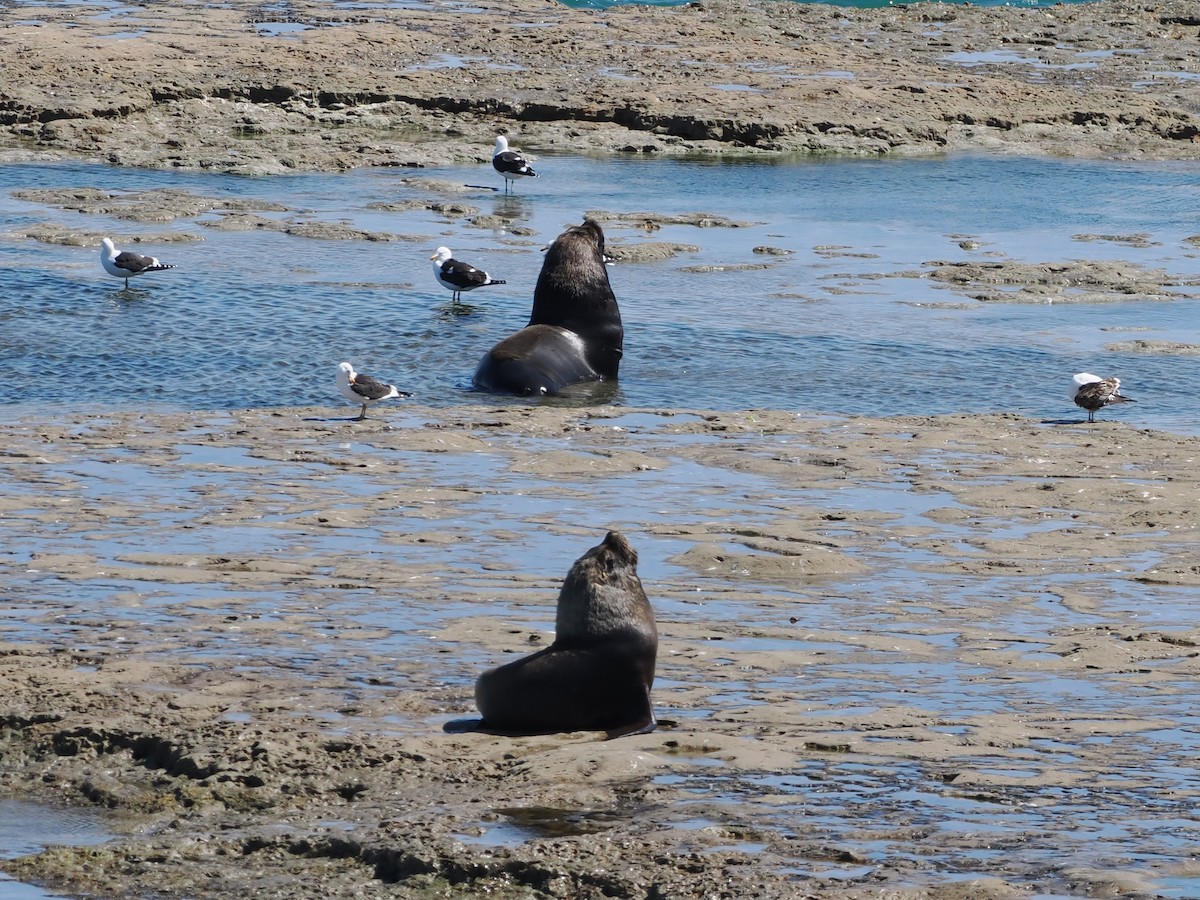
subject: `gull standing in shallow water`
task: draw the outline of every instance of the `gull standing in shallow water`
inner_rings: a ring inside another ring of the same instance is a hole
[[[365,419],[368,405],[387,399],[412,396],[410,392],[399,391],[395,386],[385,383],[371,376],[357,373],[349,362],[341,362],[338,367],[337,386],[340,393],[348,400],[353,403],[361,404],[361,412],[356,421],[361,421]]]
[[[434,275],[439,284],[452,292],[453,302],[458,303],[461,299],[461,292],[488,285],[507,284],[504,280],[493,279],[484,271],[464,262],[453,259],[451,249],[442,245],[431,258]]]
[[[1133,402],[1132,398],[1128,398],[1120,393],[1120,379],[1116,377],[1104,379],[1090,373],[1083,372],[1073,376],[1075,388],[1072,394],[1072,399],[1076,405],[1088,411],[1088,423],[1094,422],[1094,413],[1103,407],[1114,403]]]
[[[497,136],[492,160],[495,170],[505,178],[505,193],[509,192],[510,183],[521,177],[537,177],[537,173],[532,169],[519,151],[509,149],[507,138],[502,134]]]
[[[160,271],[176,268],[174,264],[163,264],[155,257],[147,256],[127,251],[118,251],[111,238],[105,237],[102,242],[100,257],[105,271],[112,276],[125,279],[125,288],[129,287],[128,278],[147,272]]]

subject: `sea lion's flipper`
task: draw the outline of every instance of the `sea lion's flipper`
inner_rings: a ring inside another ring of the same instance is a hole
[[[622,726],[608,730],[606,736],[608,740],[628,735],[647,734],[652,732],[657,728],[658,724],[653,712],[650,696],[650,689],[646,686],[645,693],[645,717],[637,720],[626,726]]]
[[[614,729],[610,729],[606,734],[606,739],[609,740],[620,737],[631,735],[649,734],[657,728],[658,723],[652,714],[649,721],[645,723],[634,723],[630,725]]]
[[[446,722],[443,726],[443,731],[447,733],[456,734],[479,732],[484,729],[484,721],[480,718],[471,718],[469,719],[457,719]]]

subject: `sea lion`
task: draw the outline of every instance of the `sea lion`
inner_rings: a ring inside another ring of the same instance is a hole
[[[609,737],[652,731],[656,726],[650,699],[658,643],[654,615],[636,571],[637,553],[620,533],[611,530],[603,541],[580,557],[570,569],[558,594],[555,641],[542,651],[483,673],[476,682],[475,699],[486,729],[514,733],[536,734],[584,730],[605,730]]]
[[[587,219],[580,225],[570,227],[560,235],[547,250],[535,289],[532,311],[528,326],[497,343],[482,357],[472,379],[477,390],[525,396],[555,394],[570,384],[616,379],[623,350],[623,327],[617,301],[611,288],[604,256],[604,236],[599,224]]]

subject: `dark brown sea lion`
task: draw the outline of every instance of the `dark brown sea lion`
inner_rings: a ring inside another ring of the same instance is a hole
[[[623,350],[623,327],[617,302],[611,287],[604,257],[605,238],[599,224],[587,219],[582,225],[570,227],[559,236],[547,251],[535,290],[531,316],[527,327],[499,342],[482,358],[472,379],[477,390],[525,396],[555,394],[570,384],[616,379]]]
[[[602,542],[578,559],[567,574],[557,599],[556,640],[542,651],[488,671],[477,679],[475,697],[485,728],[511,733],[548,733],[582,730],[605,730],[609,737],[652,731],[656,725],[649,697],[655,670],[657,636],[654,615],[636,572],[637,553],[622,535],[612,530]]]

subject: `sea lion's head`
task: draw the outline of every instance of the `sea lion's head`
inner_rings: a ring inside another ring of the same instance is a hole
[[[564,581],[558,600],[556,623],[556,641],[582,641],[633,632],[643,634],[655,632],[654,617],[636,570],[638,554],[622,534],[611,530],[602,542],[589,550],[574,563]]]
[[[560,269],[564,271],[574,273],[578,277],[585,272],[595,275],[603,273],[607,281],[607,275],[604,262],[605,238],[600,225],[593,220],[585,218],[582,224],[569,227],[561,233],[549,247],[543,261],[543,271]]]
[[[585,322],[594,319],[614,319],[619,323],[620,317],[609,281],[604,253],[605,239],[601,228],[594,220],[586,219],[583,224],[569,227],[558,236],[546,251],[534,294],[534,309],[530,323],[557,324],[566,326],[566,320],[582,317]]]

